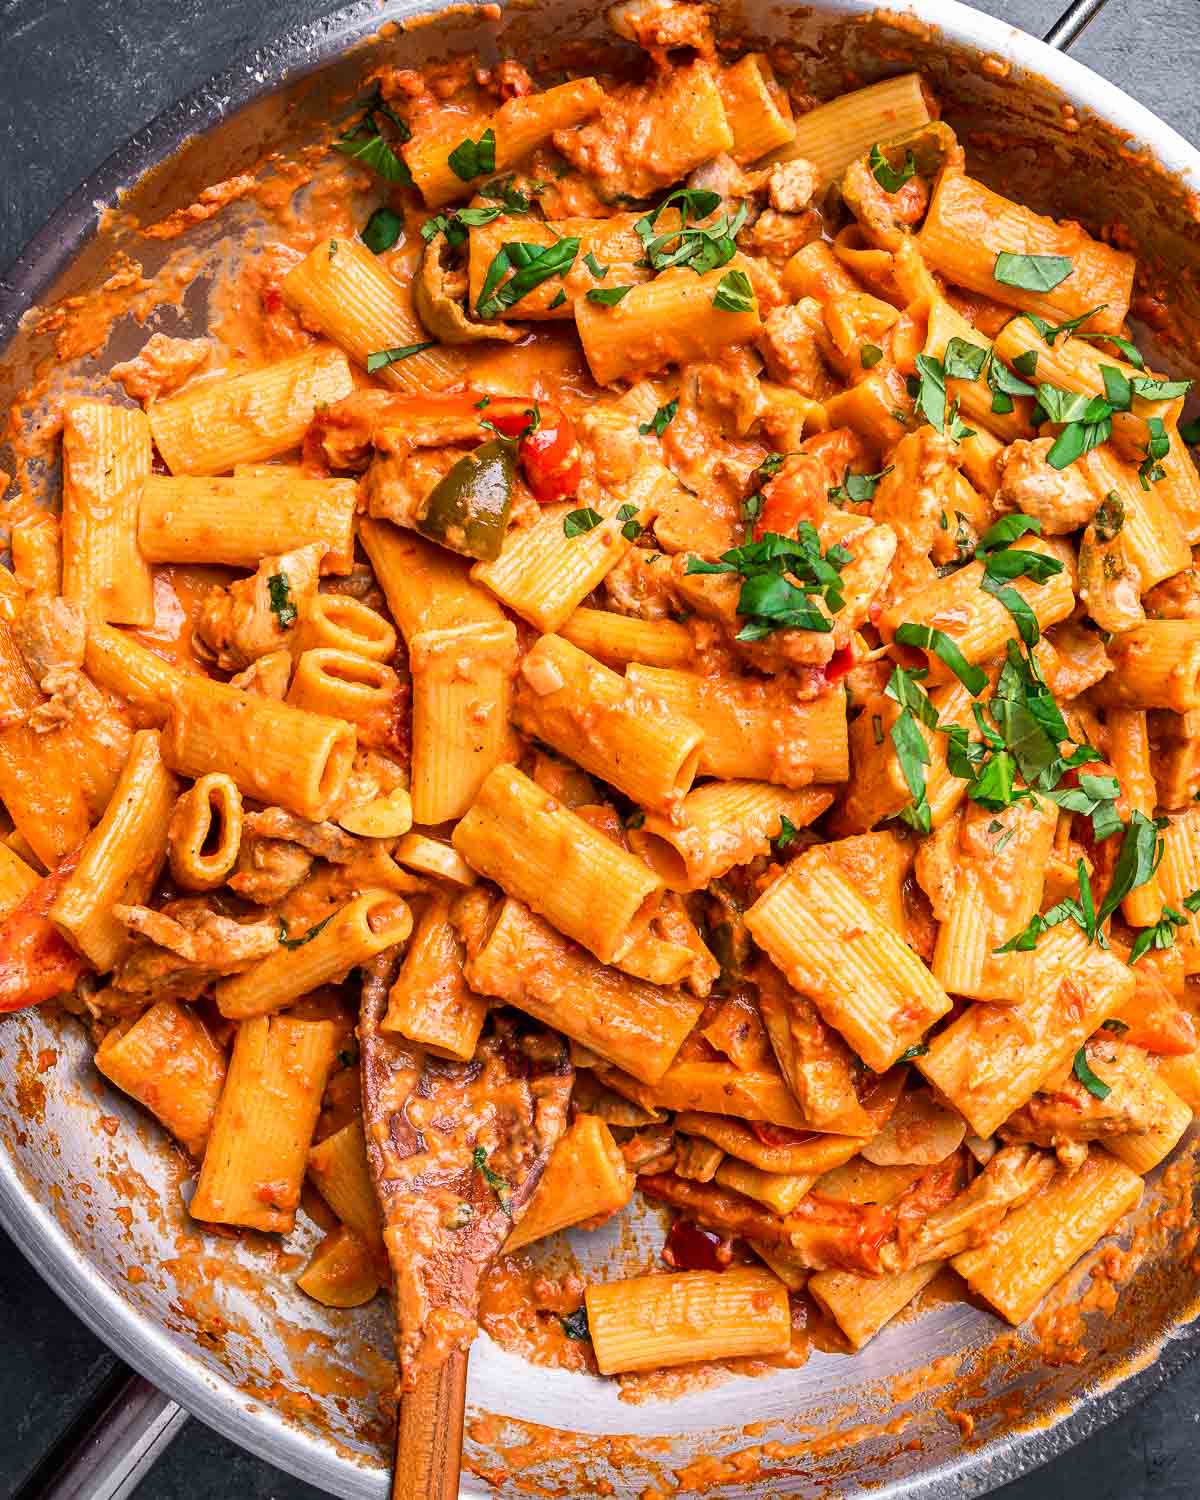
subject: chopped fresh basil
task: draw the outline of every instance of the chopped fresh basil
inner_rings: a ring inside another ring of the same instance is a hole
[[[1110,343],[1115,346],[1120,354],[1131,364],[1140,369],[1144,368],[1145,363],[1144,358],[1135,345],[1128,340],[1111,333],[1086,331],[1079,333],[1078,337],[1092,341]]]
[[[878,483],[894,468],[889,464],[886,468],[874,474],[858,474],[847,471],[842,485],[827,490],[827,499],[836,505],[848,502],[861,503],[873,500]]]
[[[988,387],[992,393],[991,411],[997,414],[1008,414],[1014,410],[1013,397],[1036,396],[1036,391],[1034,387],[1018,377],[1001,361],[993,357],[988,362],[986,375]]]
[[[1176,380],[1159,380],[1147,377],[1134,377],[1130,381],[1134,394],[1144,399],[1153,401],[1172,400],[1185,395],[1191,390],[1193,383],[1190,379]]]
[[[1139,481],[1144,490],[1149,491],[1153,483],[1158,483],[1167,476],[1161,461],[1167,457],[1170,449],[1170,440],[1161,418],[1151,417],[1146,419],[1148,438],[1144,456],[1138,470]]]
[[[376,115],[383,115],[394,126],[397,141],[401,144],[411,139],[411,131],[406,122],[383,103],[377,92],[368,102],[366,111],[360,122],[346,131],[333,142],[333,149],[369,168],[385,180],[409,187],[415,186],[408,165],[398,156],[382,133]]]
[[[976,557],[983,558],[995,551],[1008,548],[1012,542],[1029,533],[1041,534],[1041,522],[1036,518],[1020,513],[1012,513],[1002,517],[990,526],[979,539],[976,548]]]
[[[899,814],[903,821],[920,833],[927,834],[932,831],[931,812],[927,799],[925,769],[930,763],[930,752],[912,710],[905,708],[891,727],[890,735],[912,802]]]
[[[1073,263],[1068,257],[1053,255],[1033,255],[999,252],[994,263],[993,277],[998,283],[1020,289],[1038,292],[1049,292],[1069,277],[1073,270]]]
[[[673,399],[657,409],[649,422],[639,424],[639,434],[644,435],[653,435],[661,437],[667,427],[675,417],[678,409],[678,399]]]
[[[1029,350],[1013,358],[1012,363],[1014,369],[1019,375],[1031,379],[1035,377],[1038,363],[1038,350]]]
[[[860,350],[860,364],[863,369],[872,369],[883,357],[883,351],[879,346],[869,343],[863,345]]]
[[[916,164],[912,151],[907,151],[903,166],[896,170],[881,149],[877,142],[871,148],[868,159],[868,165],[877,183],[889,194],[894,194],[915,176]]]
[[[569,512],[564,518],[563,523],[564,537],[572,538],[590,531],[594,529],[601,524],[603,517],[592,508],[586,507]]]
[[[1131,966],[1152,949],[1165,950],[1175,945],[1177,929],[1188,926],[1189,918],[1181,914],[1173,908],[1164,904],[1161,917],[1154,925],[1141,931],[1136,938],[1130,952],[1128,962]]]
[[[772,841],[773,849],[778,853],[784,852],[797,838],[799,830],[785,814],[780,814],[780,831]]]
[[[507,1181],[487,1165],[487,1152],[481,1147],[475,1147],[473,1154],[473,1166],[483,1177],[485,1181],[495,1194],[502,1211],[508,1216],[512,1217],[512,1190]]]
[[[440,232],[445,234],[449,245],[453,248],[459,248],[468,242],[470,228],[479,227],[493,222],[504,215],[506,210],[499,206],[485,206],[477,208],[462,208],[428,219],[421,225],[420,232],[424,240],[429,244]]]
[[[736,610],[746,621],[736,639],[755,642],[780,629],[803,629],[827,634],[832,628],[829,618],[814,604],[813,594],[822,596],[832,614],[843,608],[840,571],[851,559],[851,553],[839,546],[831,547],[823,557],[816,528],[808,521],[800,522],[794,539],[770,531],[758,540],[725,552],[717,563],[689,556],[685,570],[687,574],[741,574],[743,582]]]
[[[592,303],[607,307],[616,306],[632,289],[631,284],[606,288],[590,288],[586,293],[586,299]]]
[[[715,309],[732,312],[747,312],[753,310],[754,300],[752,288],[748,276],[740,270],[734,270],[726,273],[719,281],[712,304]]]
[[[567,299],[565,290],[560,288],[555,297],[549,304],[549,310],[554,310],[566,303]]]
[[[1102,1101],[1108,1097],[1112,1089],[1092,1071],[1087,1059],[1085,1048],[1081,1047],[1076,1053],[1073,1064],[1073,1074],[1090,1094]]]
[[[920,681],[928,675],[924,668],[914,671],[895,666],[885,687],[884,694],[928,728],[938,728],[937,712]]]
[[[1114,366],[1102,365],[1101,374],[1105,389],[1105,397],[1113,411],[1128,411],[1132,404],[1132,382],[1123,372]]]
[[[477,142],[466,138],[449,154],[447,161],[452,171],[464,182],[469,182],[480,176],[494,172],[496,165],[496,140],[494,130],[488,127]]]
[[[699,274],[715,269],[727,263],[735,253],[737,235],[747,220],[747,207],[742,203],[733,215],[725,213],[708,226],[699,226],[694,221],[712,215],[722,203],[719,195],[708,190],[684,188],[671,193],[650,212],[635,222],[634,228],[642,243],[644,262],[656,271],[686,265]],[[656,234],[655,226],[660,215],[669,205],[678,205],[681,220],[679,228]]]
[[[487,271],[477,304],[476,313],[482,319],[490,319],[513,306],[531,291],[552,277],[565,275],[571,268],[579,249],[579,237],[565,237],[549,246],[521,242],[505,244],[493,260]]]
[[[371,251],[378,255],[393,247],[397,241],[403,229],[403,216],[386,206],[381,206],[372,213],[362,233],[362,240]]]
[[[1019,314],[1035,327],[1048,346],[1052,346],[1059,335],[1070,335],[1076,333],[1086,321],[1106,308],[1108,304],[1099,304],[1076,317],[1057,325],[1052,325],[1037,315],[1027,312]]]
[[[987,684],[987,674],[979,667],[968,663],[956,643],[944,632],[926,625],[911,623],[903,623],[896,629],[895,638],[899,644],[933,652],[962,683],[973,696],[978,696]]]
[[[480,195],[491,200],[500,202],[509,214],[528,214],[532,205],[527,194],[515,188],[513,175],[503,177],[482,185],[478,190]],[[543,188],[546,184],[534,184],[529,191],[536,193]]]
[[[1120,785],[1115,776],[1101,776],[1080,772],[1077,785],[1063,790],[1049,789],[1045,794],[1063,810],[1092,818],[1093,839],[1099,842],[1122,830],[1123,825],[1116,806],[1120,793]]]
[[[642,534],[643,528],[637,518],[637,507],[630,503],[626,503],[621,506],[616,513],[616,519],[622,522],[621,535],[628,541],[634,541]]]
[[[945,377],[963,379],[971,381],[978,379],[983,368],[989,357],[989,351],[984,347],[971,343],[960,337],[954,336],[947,343],[943,361]]]
[[[270,608],[275,615],[281,629],[289,629],[295,622],[298,616],[297,606],[291,600],[289,580],[286,573],[282,572],[268,576],[268,589]]]
[[[884,738],[884,734],[882,716],[878,714],[873,714],[871,720],[873,740],[876,745],[882,745]]]
[[[593,252],[589,251],[583,257],[583,262],[595,279],[604,279],[611,268],[607,266],[601,266],[597,260]]]
[[[1097,543],[1105,544],[1112,541],[1122,530],[1125,518],[1125,507],[1123,499],[1116,490],[1110,490],[1093,515],[1091,523]]]
[[[1101,1029],[1109,1031],[1117,1035],[1121,1035],[1128,1032],[1130,1028],[1128,1024],[1114,1017],[1110,1017],[1102,1023]]]
[[[1095,940],[1098,928],[1090,883],[1084,862],[1081,858],[1077,863],[1077,875],[1081,894],[1079,898],[1068,897],[1057,903],[1043,914],[1035,914],[1022,931],[994,949],[995,954],[1033,951],[1038,940],[1045,932],[1067,920],[1072,920],[1091,940]]]
[[[766,456],[755,471],[755,477],[759,484],[765,484],[779,472],[785,462],[788,455],[783,453],[773,452]]]
[[[928,1054],[930,1049],[926,1043],[919,1043],[910,1047],[903,1052],[898,1059],[899,1062],[907,1062]]]
[[[289,935],[289,921],[283,917],[278,917],[278,944],[289,950],[293,950],[303,946],[312,941],[332,920],[335,913],[331,913],[325,919],[308,929],[298,937],[292,939]]]
[[[368,373],[372,373],[436,346],[437,340],[430,340],[419,343],[386,350],[373,352],[368,355],[366,368]]]
[[[1166,819],[1148,819],[1139,811],[1134,809],[1125,830],[1109,888],[1100,908],[1098,920],[1102,924],[1111,916],[1129,893],[1143,885],[1153,877],[1163,854],[1164,846],[1159,834],[1161,828],[1166,827]]]

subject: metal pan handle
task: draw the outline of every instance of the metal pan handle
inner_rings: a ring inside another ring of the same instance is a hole
[[[120,1366],[54,1447],[44,1457],[12,1500],[127,1500],[187,1421],[188,1413],[143,1378]]]
[[[1107,0],[1074,0],[1042,38],[1046,45],[1061,51],[1068,51],[1083,32],[1107,4]]]

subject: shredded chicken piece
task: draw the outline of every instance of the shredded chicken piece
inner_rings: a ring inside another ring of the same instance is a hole
[[[93,735],[110,719],[108,699],[82,671],[69,667],[51,669],[41,678],[40,687],[48,696],[48,701],[37,706],[30,712],[28,722],[35,733],[46,733],[72,722],[87,722]],[[123,743],[127,738],[127,734],[121,737]]]
[[[607,575],[603,585],[607,603],[616,612],[644,619],[661,619],[669,617],[680,606],[673,585],[670,557],[635,546],[625,556]]]
[[[239,850],[237,867],[227,883],[235,893],[259,905],[274,905],[304,880],[311,869],[313,856],[297,844],[282,840],[244,835]]]
[[[286,650],[277,650],[260,657],[244,670],[230,678],[230,685],[255,695],[283,701],[288,689],[293,666],[292,655]]]
[[[284,840],[298,845],[309,853],[334,864],[345,864],[350,862],[360,850],[360,842],[332,822],[313,822],[294,815],[276,806],[263,811],[247,814],[244,821],[244,831],[271,840]]]
[[[422,514],[426,501],[434,488],[464,456],[466,450],[459,448],[423,448],[404,454],[379,454],[370,466],[362,482],[362,492],[369,516],[391,521],[400,526],[411,528]]]
[[[285,648],[301,606],[315,594],[324,546],[314,542],[289,553],[263,558],[254,575],[223,588],[213,588],[204,600],[195,626],[196,634],[213,653],[218,666],[227,671],[240,671],[261,657]]]
[[[1078,1165],[1080,1144],[1149,1129],[1155,1122],[1158,1102],[1148,1083],[1147,1063],[1141,1050],[1103,1035],[1091,1039],[1084,1049],[1088,1065],[1110,1089],[1104,1099],[1096,1098],[1071,1071],[1052,1081],[1010,1117],[998,1131],[1002,1139],[1054,1148],[1065,1166]]]
[[[273,921],[242,923],[213,911],[202,901],[179,901],[160,911],[138,905],[115,904],[111,912],[119,922],[158,947],[166,949],[189,964],[221,975],[238,972],[274,951],[278,943],[278,929]]]
[[[86,622],[81,607],[61,597],[34,596],[28,599],[22,612],[11,625],[14,640],[34,678],[40,683],[47,673],[60,668],[82,669],[86,642]]]
[[[1200,619],[1200,569],[1192,566],[1156,585],[1145,594],[1143,600],[1147,616],[1152,619]]]
[[[721,152],[693,171],[687,179],[687,187],[695,189],[707,190],[718,193],[723,200],[748,198],[760,189],[765,179],[765,172],[746,172],[727,153]]]
[[[690,0],[622,0],[607,11],[607,22],[617,35],[664,59],[668,51],[681,48],[693,48],[702,55],[711,58],[713,54],[712,17],[713,7]]]
[[[112,367],[109,377],[122,384],[130,397],[148,404],[173,392],[208,362],[214,346],[209,338],[180,339],[158,332],[153,334],[135,358]]]
[[[1045,461],[1055,439],[1039,438],[1031,441],[1016,440],[1001,453],[998,463],[1002,480],[994,500],[998,510],[1022,512],[1040,521],[1044,535],[1064,535],[1088,524],[1100,501],[1077,464],[1058,470]]]
[[[820,344],[824,334],[824,321],[820,303],[813,298],[804,298],[794,304],[774,309],[766,317],[758,343],[771,378],[815,400],[822,400],[833,394],[836,386],[821,357]]]
[[[808,208],[819,184],[820,174],[816,165],[801,156],[790,161],[777,163],[770,170],[767,180],[767,191],[771,207],[781,213],[799,214]]]
[[[768,207],[760,214],[740,245],[748,254],[765,256],[768,260],[779,263],[784,262],[806,245],[822,237],[822,224],[819,216],[813,210],[796,213],[783,213]]]

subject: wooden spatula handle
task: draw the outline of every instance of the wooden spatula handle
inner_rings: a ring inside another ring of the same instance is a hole
[[[392,1500],[458,1500],[468,1355],[464,1350],[454,1353],[439,1370],[428,1372],[421,1378],[415,1390],[402,1396],[399,1414]]]

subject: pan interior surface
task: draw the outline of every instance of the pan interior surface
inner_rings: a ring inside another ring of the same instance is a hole
[[[892,1326],[855,1358],[813,1351],[803,1367],[688,1389],[674,1401],[625,1401],[616,1383],[528,1364],[481,1335],[471,1356],[464,1494],[589,1493],[635,1498],[653,1489],[748,1497],[762,1494],[963,1497],[987,1492],[1084,1437],[1177,1368],[1197,1347],[1190,1243],[1171,1229],[1190,1214],[1194,1167],[1191,1146],[1146,1197],[1122,1243],[1134,1236],[1142,1259],[1115,1306],[1085,1310],[1084,1361],[1044,1362],[1035,1332],[1012,1333],[979,1307],[934,1297],[918,1317]],[[5,1019],[0,1036],[0,1219],[75,1310],[124,1358],[204,1420],[266,1459],[339,1496],[387,1494],[393,1370],[389,1313],[382,1299],[351,1313],[324,1309],[297,1291],[293,1280],[317,1235],[298,1232],[285,1249],[256,1234],[237,1239],[206,1233],[182,1208],[190,1172],[154,1125],[96,1075],[87,1038],[72,1020],[30,1010]],[[0,295],[5,391],[39,388],[48,402],[71,381],[95,382],[157,329],[185,336],[205,331],[210,283],[204,268],[220,260],[222,236],[252,227],[253,202],[240,202],[168,242],[145,239],[137,230],[193,203],[205,188],[321,140],[380,61],[416,66],[461,50],[523,57],[543,80],[587,69],[611,42],[600,8],[580,0],[548,0],[495,15],[460,6],[431,22],[416,5],[358,5],[258,53],[147,129],[75,195],[24,255]],[[723,35],[765,49],[819,98],[915,67],[928,77],[978,176],[1038,208],[1097,227],[1120,223],[1139,259],[1161,270],[1174,338],[1161,356],[1175,374],[1194,374],[1187,351],[1200,345],[1200,237],[1191,190],[1200,188],[1200,158],[1175,135],[1104,82],[1004,25],[946,0],[921,0],[880,11],[864,0],[789,7],[751,1],[724,7]],[[134,261],[148,279],[186,255],[195,263],[179,301],[142,323],[132,301],[100,348],[71,343],[55,310]],[[577,1263],[586,1277],[648,1267],[662,1242],[661,1221],[647,1206],[603,1230],[530,1252],[555,1276]]]

